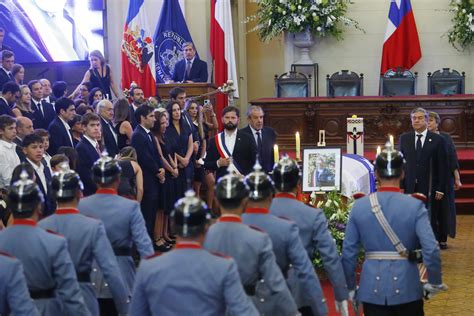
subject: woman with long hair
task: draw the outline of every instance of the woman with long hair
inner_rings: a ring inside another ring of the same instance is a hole
[[[11,73],[13,77],[15,82],[19,85],[22,85],[23,83],[25,72],[25,71],[24,67],[20,64],[14,64],[12,68]]]
[[[110,65],[106,64],[105,59],[102,53],[98,50],[94,50],[89,53],[90,65],[91,66],[85,74],[82,81],[72,94],[72,96],[77,94],[82,84],[86,82],[90,82],[91,88],[99,88],[104,92],[104,97],[110,100],[112,99],[112,92],[114,93],[115,97],[119,98],[119,94],[117,88],[113,79],[112,72]]]
[[[177,179],[179,176],[178,163],[176,155],[171,146],[170,141],[168,143],[164,137],[169,123],[167,113],[164,109],[155,110],[155,116],[156,120],[154,126],[151,130],[158,144],[157,149],[166,172],[166,178],[163,189],[163,197],[164,201],[162,210],[157,213],[155,225],[155,247],[162,251],[166,251],[170,249],[174,241],[169,234],[169,216],[174,207],[174,204],[180,197],[177,192],[178,184]]]
[[[115,101],[113,106],[114,112],[113,123],[116,135],[117,135],[117,145],[119,150],[130,144],[131,138],[133,133],[133,129],[131,124],[128,120],[129,112],[129,104],[126,98],[120,98]]]
[[[142,199],[143,195],[143,176],[141,167],[137,164],[137,154],[135,148],[130,146],[126,146],[120,150],[118,156],[117,155],[118,162],[122,169],[121,177],[120,182],[118,189],[118,194],[125,197],[136,200],[140,203]]]
[[[29,85],[21,85],[20,88],[20,97],[16,102],[12,109],[12,111],[15,116],[15,117],[19,117],[23,116],[28,118],[33,121],[34,119],[34,112],[31,107],[31,92],[28,86]]]
[[[104,95],[102,90],[101,89],[96,87],[96,88],[91,89],[89,93],[88,100],[90,106],[94,106],[94,103],[97,104],[96,102],[100,102],[99,101],[104,99]]]

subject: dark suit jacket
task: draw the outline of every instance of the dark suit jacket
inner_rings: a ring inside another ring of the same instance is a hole
[[[47,194],[45,188],[42,183],[40,178],[36,171],[35,172],[36,182],[38,186],[43,194],[44,198],[44,202],[42,212],[44,217],[51,215],[56,210],[56,204],[54,199],[52,190],[51,185],[52,178],[51,173],[46,161],[44,159],[40,162],[43,164],[47,187]],[[24,162],[31,164],[25,157],[23,161]]]
[[[40,111],[32,99],[31,106],[34,112],[33,115],[34,116],[33,125],[35,129],[41,128],[47,130],[52,121],[57,117],[56,113],[52,105],[52,104],[46,102],[42,102],[43,111],[44,113],[44,118]]]
[[[252,172],[255,161],[256,153],[257,151],[254,140],[252,140],[252,136],[239,130],[236,136],[236,141],[232,155],[233,160],[237,163],[243,175],[247,175],[248,173]],[[217,167],[217,161],[220,157],[216,144],[217,134],[215,137],[210,139],[205,160],[205,168],[209,170],[216,170],[216,180],[228,173],[227,172],[227,167]]]
[[[100,120],[102,129],[102,137],[104,142],[105,148],[107,152],[110,157],[115,157],[118,153],[119,149],[116,141],[112,133],[111,128],[113,128],[112,124],[108,126],[107,122],[101,117],[100,116]]]
[[[274,163],[274,157],[273,148],[276,143],[276,134],[273,128],[265,126],[261,129],[262,147],[262,152],[260,153],[256,152],[259,154],[259,161],[262,166],[263,170],[268,173],[273,170]],[[258,152],[258,147],[255,138],[251,129],[249,125],[246,127],[240,130],[250,135]]]
[[[83,193],[85,197],[96,193],[97,187],[95,183],[92,179],[92,174],[91,169],[93,165],[100,157],[98,153],[91,143],[86,139],[83,136],[75,148],[78,154],[79,158],[77,162],[77,171],[84,185]]]
[[[66,128],[59,117],[56,117],[49,126],[48,130],[50,135],[48,153],[52,156],[56,154],[59,147],[64,146],[70,147],[74,147],[75,144],[71,143],[72,134],[69,138],[70,132]]]
[[[178,82],[190,80],[194,82],[207,82],[208,78],[207,63],[203,61],[196,57],[191,67],[190,76],[186,76],[186,59],[179,61],[175,66],[172,79],[173,81]]]
[[[0,93],[2,89],[4,84],[9,81],[13,81],[13,80],[7,73],[3,68],[0,68]]]
[[[162,164],[158,153],[157,144],[154,137],[150,138],[141,125],[137,125],[132,135],[131,144],[136,150],[138,163],[142,169],[143,173],[143,177],[144,197],[155,197],[159,195],[159,191],[158,186],[160,186],[159,180],[156,175],[162,167]]]
[[[14,117],[14,115],[11,108],[6,101],[2,98],[0,98],[0,115],[6,114],[11,116]],[[1,93],[1,89],[0,91]]]
[[[423,145],[421,159],[417,162],[415,147],[415,134],[413,131],[405,133],[400,136],[399,143],[400,150],[403,154],[406,161],[404,170],[406,175],[402,181],[402,185],[406,193],[415,193],[415,188],[418,193],[422,193],[428,197],[433,191],[446,192],[445,183],[446,185],[447,165],[446,161],[447,153],[446,146],[444,140],[437,134],[428,131]]]
[[[130,104],[129,107],[129,115],[128,119],[132,127],[132,129],[135,129],[138,124],[138,123],[135,117],[135,111],[133,107],[134,106]]]

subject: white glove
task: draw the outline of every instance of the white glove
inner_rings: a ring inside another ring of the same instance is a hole
[[[355,296],[355,290],[350,290],[348,293],[348,299],[349,301],[353,301]]]
[[[426,283],[423,285],[424,295],[425,299],[429,299],[436,295],[437,294],[442,291],[446,291],[448,290],[448,286],[447,285],[442,283],[443,284],[436,285],[428,283]]]
[[[349,316],[348,307],[348,301],[346,300],[342,300],[344,301],[335,301],[335,304],[336,310],[338,313],[340,312],[342,316]]]

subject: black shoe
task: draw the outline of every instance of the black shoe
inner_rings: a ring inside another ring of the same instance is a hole
[[[156,239],[153,246],[154,246],[154,250],[160,252],[166,252],[172,249],[172,245],[171,245],[165,241],[163,237],[159,237],[161,238]]]
[[[171,245],[172,245],[176,244],[176,240],[174,239],[169,239],[165,237],[162,238],[165,240],[166,244],[167,243]]]
[[[439,246],[441,250],[445,250],[448,249],[448,246],[446,242],[439,242]]]

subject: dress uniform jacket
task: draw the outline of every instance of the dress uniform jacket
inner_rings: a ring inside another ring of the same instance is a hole
[[[67,240],[69,252],[73,261],[84,300],[88,308],[92,315],[99,315],[99,307],[95,292],[89,276],[93,269],[92,268],[93,259],[95,259],[103,274],[115,299],[118,311],[122,314],[128,314],[128,308],[127,303],[129,295],[120,276],[120,272],[115,255],[106,234],[104,226],[101,221],[81,215],[77,209],[63,209],[56,210],[55,214],[48,217],[38,223],[39,226],[56,232],[65,236]]]
[[[312,259],[316,250],[320,253],[323,262],[324,268],[333,287],[336,301],[341,301],[347,299],[348,295],[347,287],[340,258],[337,252],[336,245],[327,228],[328,226],[326,218],[321,210],[310,207],[299,201],[292,194],[278,193],[273,200],[270,209],[271,214],[285,217],[295,222],[299,228],[301,240],[308,254],[310,259]],[[299,306],[308,306],[308,297],[297,280],[295,275],[292,272],[289,277],[289,284],[294,294],[296,295]]]
[[[206,236],[205,247],[210,250],[220,252],[231,257],[236,261],[242,284],[247,290],[259,312],[270,315],[295,315],[297,312],[297,308],[293,298],[287,286],[282,273],[276,262],[275,256],[272,249],[272,243],[268,235],[260,230],[243,224],[240,217],[233,215],[222,215],[216,224],[210,227]],[[266,309],[270,306],[274,307],[270,314]],[[263,280],[264,286],[260,286],[261,280]],[[256,293],[252,293],[254,288]]]
[[[138,252],[143,259],[154,254],[152,243],[147,233],[144,220],[137,202],[117,195],[117,191],[110,189],[99,189],[96,194],[85,198],[80,201],[78,208],[82,214],[100,219],[104,224],[107,236],[113,248],[122,274],[122,279],[130,294],[132,290],[135,277],[135,266],[131,254],[132,245],[136,247]],[[91,274],[92,282],[96,284],[96,288],[99,298],[110,298],[112,297],[108,288],[108,284],[104,281],[99,269]]]
[[[11,312],[14,316],[35,316],[39,314],[34,304],[34,301],[30,297],[27,286],[21,263],[15,258],[3,253],[0,253],[0,315],[7,315]]]
[[[68,252],[66,239],[58,235],[48,232],[37,226],[35,221],[26,219],[24,220],[16,219],[11,227],[9,227],[0,233],[0,250],[14,256],[19,259],[23,266],[28,288],[33,298],[38,291],[53,292],[55,297],[44,299],[35,299],[36,306],[41,315],[90,315],[86,307],[81,293],[72,261]]]
[[[142,262],[138,270],[131,307],[131,315],[143,316],[154,315],[224,315],[227,310],[233,315],[249,316],[258,314],[257,310],[243,290],[235,261],[229,257],[213,254],[203,249],[198,243],[177,243],[176,249],[166,254],[159,256],[154,256]]]
[[[409,250],[414,250],[421,244],[423,259],[427,269],[429,283],[436,284],[441,284],[441,265],[438,246],[430,225],[427,212],[423,202],[410,196],[401,194],[399,189],[391,188],[382,188],[376,193],[383,213],[389,224],[404,246]],[[398,305],[422,299],[423,295],[423,289],[419,279],[417,264],[406,260],[365,260],[356,297],[358,301],[381,305]],[[352,208],[343,245],[343,265],[349,288],[354,290],[356,286],[355,272],[357,257],[361,244],[366,252],[379,251],[397,251],[372,212],[371,204],[368,196],[357,200]]]
[[[255,226],[265,231],[270,237],[277,263],[286,277],[291,264],[303,288],[311,299],[311,306],[315,315],[326,315],[328,312],[322,290],[318,278],[302,244],[299,234],[299,229],[295,223],[286,219],[276,217],[270,214],[268,209],[258,208],[249,208],[242,216],[242,221],[246,224]]]

